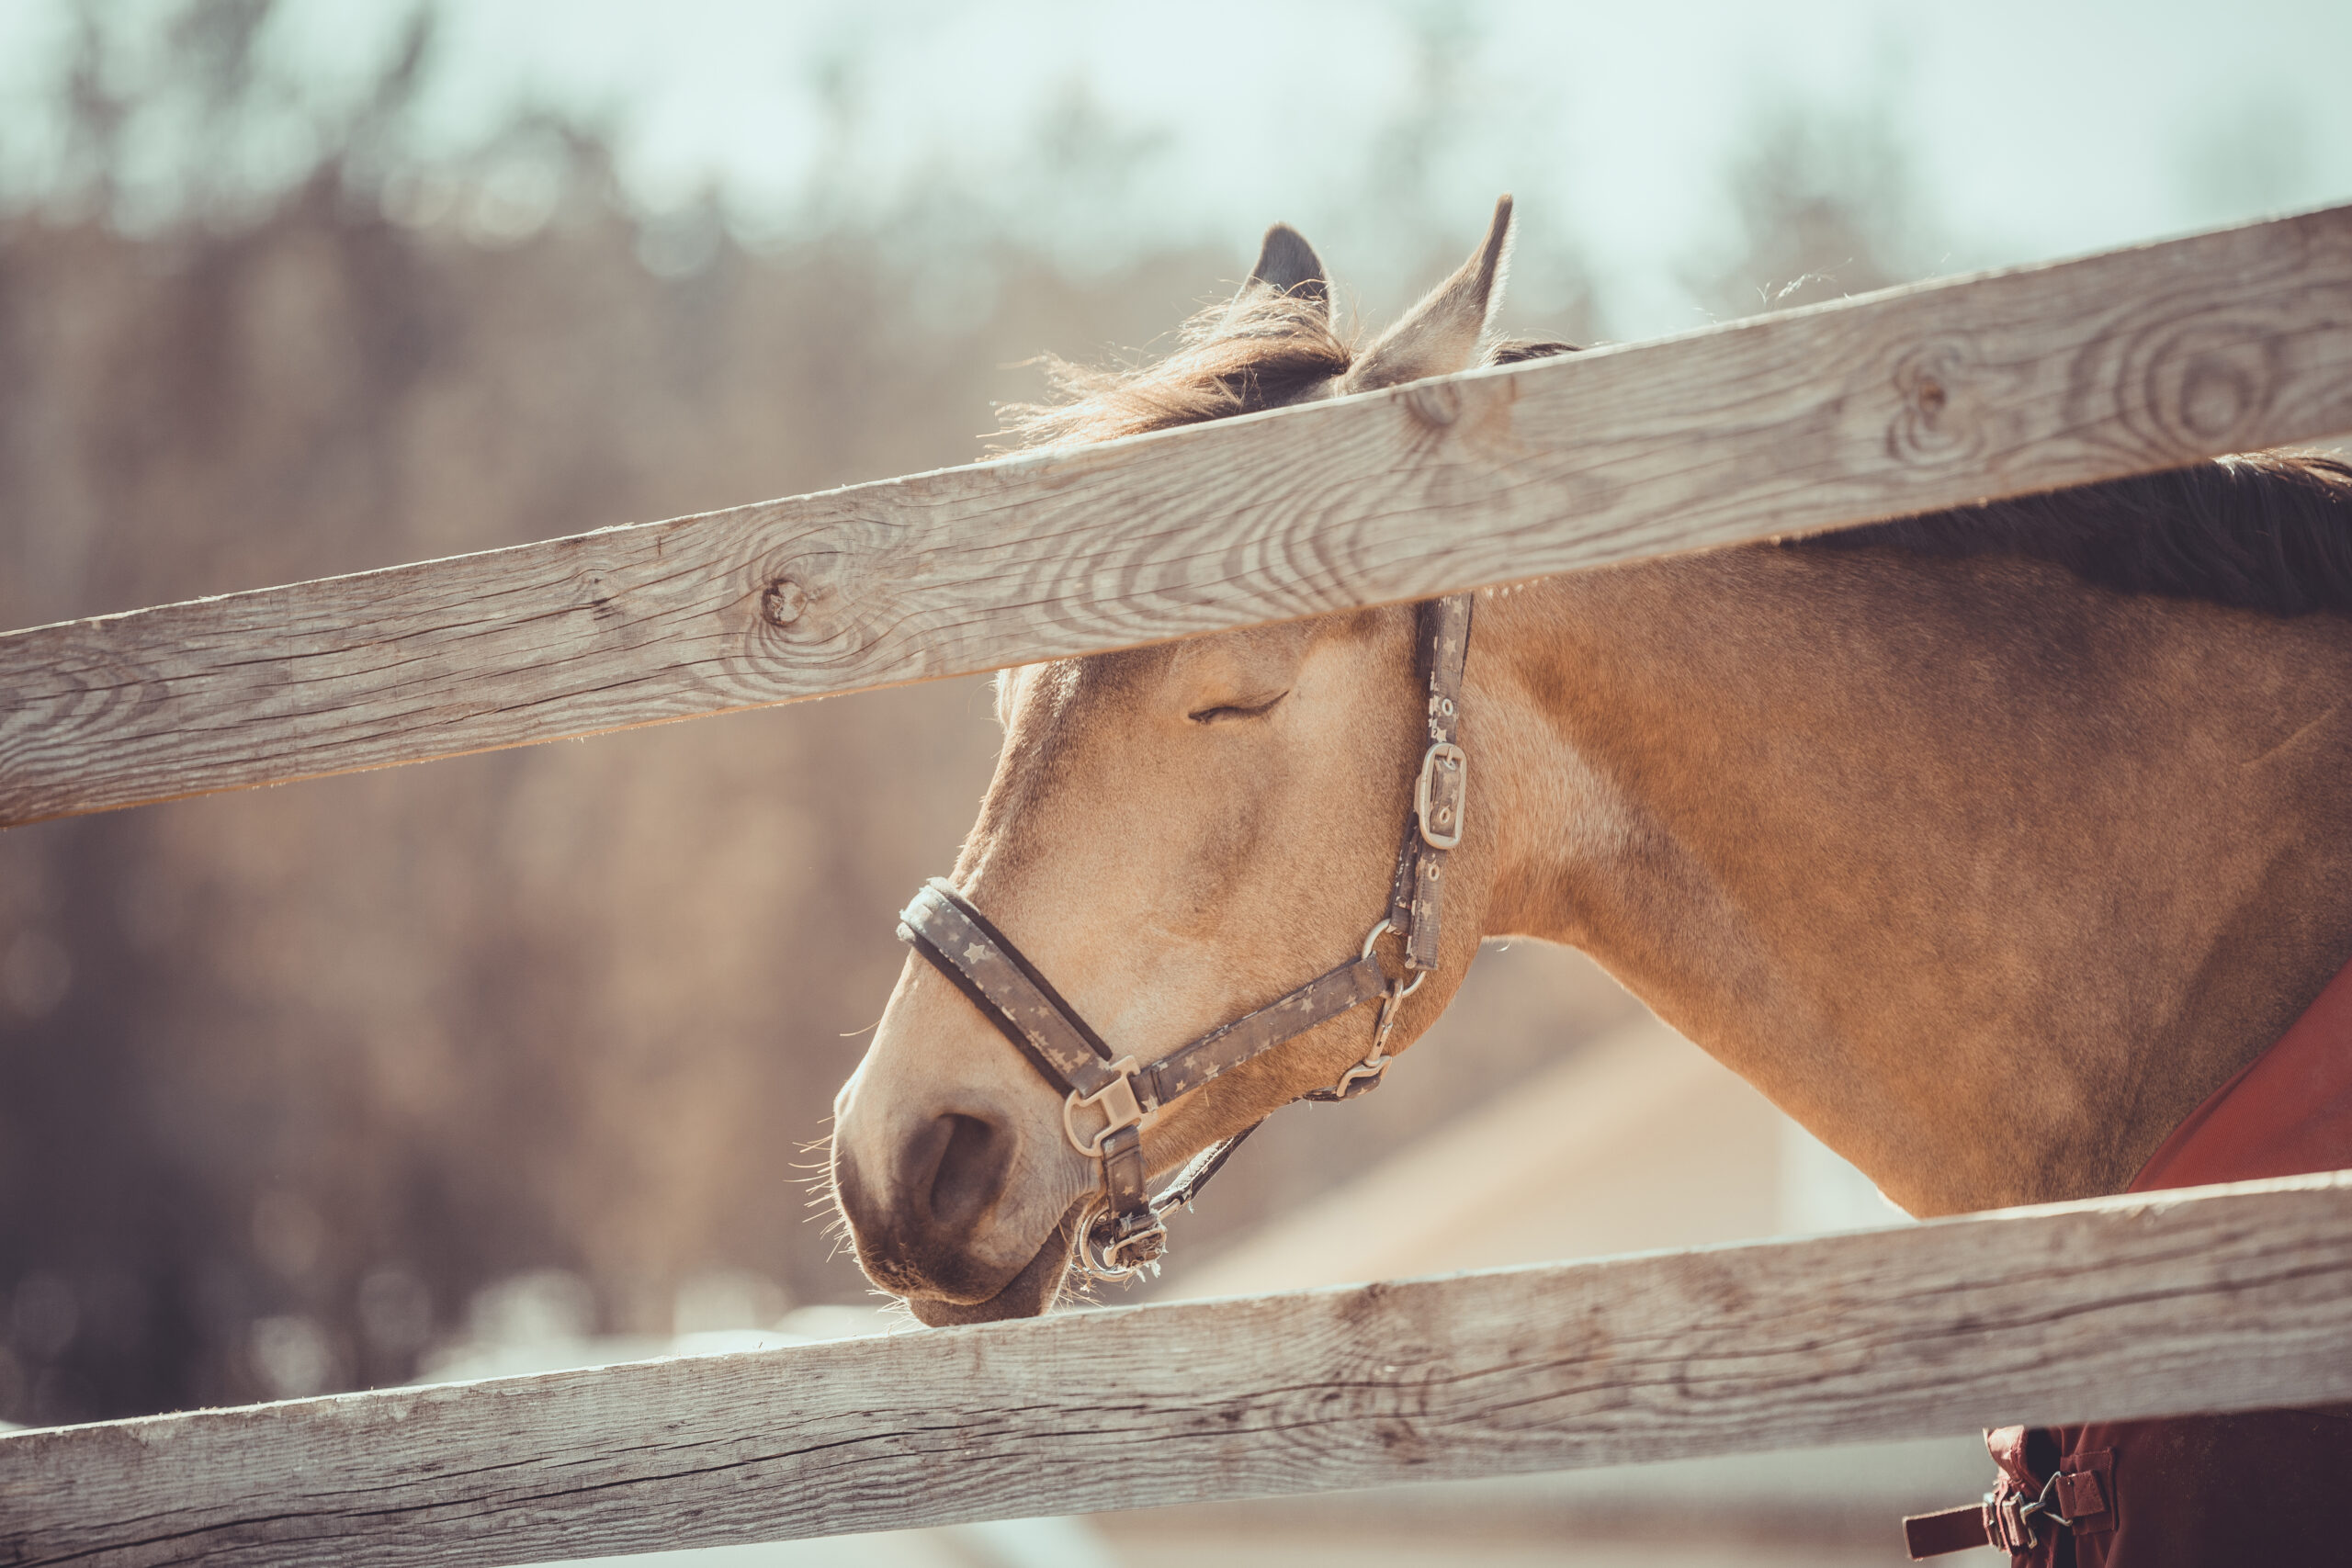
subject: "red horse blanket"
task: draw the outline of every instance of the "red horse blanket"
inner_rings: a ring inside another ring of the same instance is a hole
[[[2014,1562],[2040,1568],[2166,1568],[2245,1563],[2274,1568],[2340,1568],[2352,1562],[2352,1406],[1989,1432],[1986,1441],[2001,1472],[1999,1489],[1984,1508],[1905,1521],[1914,1558],[1991,1542],[2011,1547]],[[2130,1185],[2133,1192],[2352,1168],[2352,964],[2346,964],[2279,1042],[2215,1092],[2171,1134]],[[2028,1519],[2033,1544],[2025,1546],[2016,1511],[2046,1490],[2070,1528]]]

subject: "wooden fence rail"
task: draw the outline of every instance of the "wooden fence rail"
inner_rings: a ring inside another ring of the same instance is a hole
[[[1215,1302],[1146,1306],[796,1348],[158,1417],[0,1437],[0,1563],[11,1568],[192,1564],[482,1565],[1176,1502],[1281,1495],[1675,1457],[1945,1434],[1989,1424],[2207,1412],[2352,1399],[2352,1172],[1976,1214],[1904,1229]]]
[[[515,548],[32,629],[0,637],[0,825],[567,737],[1076,654],[2087,481],[2352,429],[2352,207],[2101,255],[1910,288],[1665,340],[1078,450],[1014,459]]]

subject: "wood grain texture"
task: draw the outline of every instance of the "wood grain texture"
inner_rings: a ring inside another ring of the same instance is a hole
[[[401,568],[59,625],[0,636],[0,825],[579,735],[1089,652],[2098,479],[2352,429],[2352,207],[2078,260],[1905,289],[1686,335],[1183,430]]]
[[[1897,1230],[1204,1303],[1146,1306],[782,1350],[307,1401],[0,1437],[0,1565],[481,1565],[1177,1502],[1293,1494],[1686,1456],[1964,1432],[1985,1425],[2216,1411],[2352,1399],[2352,1172],[1973,1215]]]

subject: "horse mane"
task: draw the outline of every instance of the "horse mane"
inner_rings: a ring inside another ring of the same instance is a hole
[[[1843,550],[1883,547],[1929,557],[2009,555],[2053,561],[2085,581],[2125,592],[2203,600],[2288,616],[2320,612],[2352,615],[2352,464],[2319,454],[2269,452],[2221,457],[2162,471],[1944,510],[1780,543],[1782,547]],[[1018,447],[1104,440],[1283,406],[1348,371],[1358,355],[1353,342],[1336,333],[1322,300],[1257,287],[1186,321],[1174,352],[1157,361],[1125,368],[1096,368],[1046,355],[1051,400],[1002,408],[1006,434]],[[1481,365],[1513,364],[1577,351],[1574,345],[1551,340],[1503,340],[1486,346]]]
[[[1799,548],[1849,549],[1884,547],[1927,556],[2015,555],[2055,562],[2086,581],[2124,592],[2204,600],[2286,616],[2322,612],[2352,615],[2352,464],[2317,453],[2266,452],[2226,457],[2167,470],[1945,510],[1790,542]]]

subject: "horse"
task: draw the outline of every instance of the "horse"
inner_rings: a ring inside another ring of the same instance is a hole
[[[1485,938],[1575,946],[1920,1217],[2123,1191],[2171,1136],[2331,996],[2352,1009],[2352,467],[2318,455],[2259,454],[1803,538],[1781,538],[1485,590],[1465,602],[1454,731],[1471,776],[1421,954],[1398,952],[1401,822],[1410,862],[1438,750],[1430,606],[1381,606],[1010,671],[998,677],[1002,753],[951,878],[908,920],[943,919],[1125,1068],[1339,975],[1379,1008],[1340,1006],[1131,1118],[1067,1084],[1008,1024],[1005,1000],[920,931],[864,1058],[837,1097],[830,1175],[859,1264],[927,1325],[1043,1314],[1079,1265],[1099,1274],[1106,1189],[1184,1170],[1298,1097],[1361,1087],[1443,1010]],[[1031,443],[1089,442],[1574,351],[1494,335],[1511,227],[1508,197],[1470,260],[1367,345],[1337,329],[1322,261],[1296,231],[1277,224],[1238,295],[1195,318],[1166,359],[1116,373],[1057,366],[1058,400],[1017,414]],[[2272,1466],[2311,1479],[2310,1444],[2352,1461],[2352,1420],[2276,1412]],[[1078,1107],[1124,1123],[1134,1170],[1115,1180],[1104,1128],[1071,1122]],[[2126,1536],[2052,1533],[2088,1563]],[[2311,1487],[2273,1501],[2308,1516]]]

